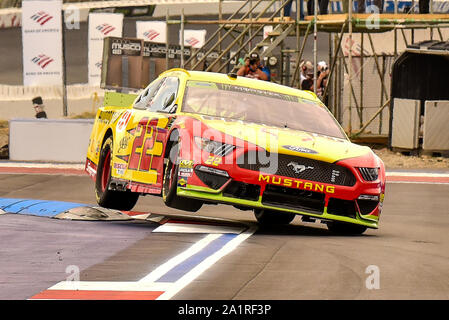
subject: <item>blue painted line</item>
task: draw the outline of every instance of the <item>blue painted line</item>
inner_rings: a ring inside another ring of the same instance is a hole
[[[7,213],[11,213],[41,216],[49,217],[53,217],[61,213],[74,208],[81,207],[85,207],[85,204],[66,202],[56,201],[40,200],[24,199],[20,199],[0,198],[0,208]]]
[[[210,243],[203,249],[175,267],[156,280],[156,282],[175,282],[207,258],[219,250],[230,241],[235,238],[238,234],[224,234]]]

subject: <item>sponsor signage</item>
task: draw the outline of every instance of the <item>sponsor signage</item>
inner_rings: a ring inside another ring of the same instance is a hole
[[[167,32],[166,22],[160,21],[136,21],[136,37],[145,41],[150,41],[154,43],[167,43],[167,37],[166,30]]]
[[[189,46],[196,49],[201,48],[204,46],[207,32],[206,30],[193,30],[188,29],[184,30],[184,46]],[[180,46],[181,44],[181,38],[182,40],[181,33],[181,29],[179,38],[180,40]]]
[[[122,37],[123,21],[123,14],[117,13],[90,13],[89,16],[88,43],[88,80],[89,84],[99,86],[101,81],[101,75],[103,51],[103,41],[105,37]]]
[[[23,82],[25,86],[44,86],[63,85],[62,54],[62,0],[35,1],[27,0],[22,1],[22,33],[23,55]]]

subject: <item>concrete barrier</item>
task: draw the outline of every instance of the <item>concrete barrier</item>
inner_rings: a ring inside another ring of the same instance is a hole
[[[88,144],[94,120],[92,119],[68,119],[64,120],[42,119],[13,119],[9,121],[10,132],[9,143],[9,154],[10,160],[17,161],[39,161],[62,162],[75,162],[79,163],[85,161]]]
[[[42,96],[48,118],[63,118],[63,110],[62,87],[44,87],[22,86],[0,85],[0,119],[5,120],[9,120],[15,118],[27,118],[36,116],[31,100],[37,96]],[[85,84],[67,85],[67,110],[68,116],[78,115],[87,112],[96,112],[98,108],[103,102],[104,91],[98,87],[93,87]]]

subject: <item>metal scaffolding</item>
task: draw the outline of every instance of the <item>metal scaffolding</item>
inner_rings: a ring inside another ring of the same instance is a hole
[[[329,34],[329,70],[328,82],[321,99],[328,101],[328,106],[340,123],[344,122],[343,115],[347,114],[349,118],[345,129],[350,137],[358,137],[377,119],[379,129],[371,135],[381,135],[386,130],[382,120],[384,110],[390,105],[390,99],[388,69],[385,63],[387,57],[396,58],[399,53],[398,42],[407,45],[415,42],[415,30],[429,30],[429,38],[439,37],[440,41],[445,41],[442,30],[449,27],[449,14],[356,14],[352,12],[352,0],[349,0],[349,12],[345,14],[336,14],[307,16],[304,20],[300,20],[300,13],[297,9],[296,19],[283,16],[283,9],[291,0],[276,1],[245,0],[237,11],[226,19],[223,19],[221,10],[223,1],[219,1],[218,20],[190,20],[182,15],[181,20],[171,20],[167,12],[167,24],[181,24],[181,30],[184,30],[184,24],[208,25],[213,24],[217,25],[217,30],[207,39],[200,56],[200,50],[193,54],[186,61],[182,60],[181,67],[197,68],[211,52],[219,52],[216,58],[204,70],[223,72],[230,62],[237,59],[243,54],[258,52],[262,60],[277,51],[281,53],[281,72],[280,83],[300,88],[300,62],[303,58],[305,45],[311,33],[314,33],[314,65],[317,65],[316,51],[317,39],[317,32],[325,32]],[[369,59],[374,60],[374,65],[380,86],[379,101],[375,111],[368,114],[364,111],[366,100],[365,94],[366,68]],[[393,34],[393,53],[378,52],[373,37],[377,34],[386,34],[389,32]],[[273,25],[273,31],[268,33],[266,38],[252,47],[252,41],[257,37],[263,37],[262,30],[267,25]],[[295,59],[296,65],[292,73],[285,68],[284,56]],[[284,41],[292,36],[295,40],[295,49],[284,48]],[[356,73],[353,66],[354,59],[360,62],[360,68]],[[355,51],[353,38],[356,34],[360,41]],[[239,66],[235,64],[233,71],[237,70]],[[357,128],[352,127],[357,121]]]

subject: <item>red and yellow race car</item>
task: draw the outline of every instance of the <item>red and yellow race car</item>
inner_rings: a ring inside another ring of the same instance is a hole
[[[385,171],[383,163],[369,148],[351,143],[334,117],[313,93],[263,81],[223,74],[173,69],[163,73],[138,95],[107,92],[103,107],[98,110],[90,139],[85,169],[94,180],[98,204],[104,207],[126,210],[132,209],[141,194],[161,195],[166,205],[174,208],[195,212],[204,204],[226,203],[243,210],[253,210],[259,223],[274,224],[289,224],[297,214],[307,221],[318,219],[325,222],[331,231],[346,233],[362,233],[368,228],[378,228],[385,188]]]

